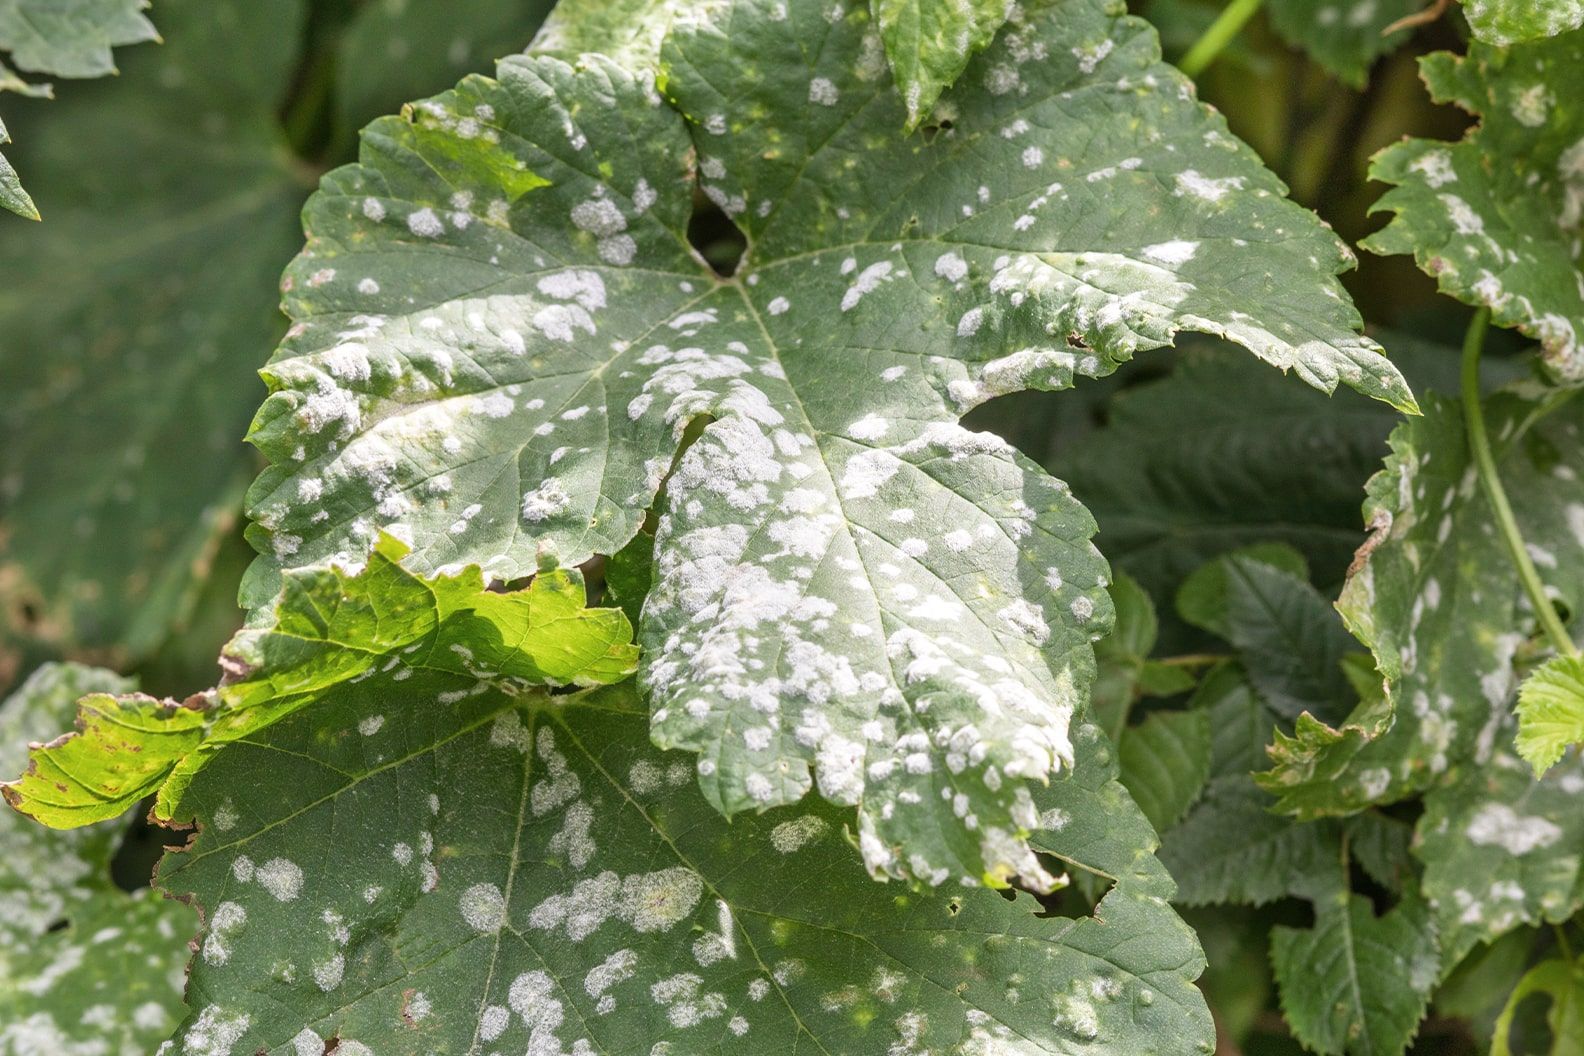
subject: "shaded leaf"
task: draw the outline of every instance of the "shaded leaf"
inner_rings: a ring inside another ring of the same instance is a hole
[[[1305,1047],[1324,1056],[1397,1056],[1405,1051],[1425,1013],[1440,968],[1434,930],[1425,905],[1411,898],[1378,918],[1368,899],[1342,890],[1317,902],[1315,926],[1305,931],[1279,925],[1271,932],[1271,955],[1288,1024]]]
[[[1208,778],[1211,760],[1211,732],[1209,712],[1204,710],[1154,712],[1141,723],[1125,729],[1119,747],[1120,779],[1151,823],[1159,831],[1163,831],[1180,819],[1201,793]]]
[[[1495,321],[1540,341],[1545,362],[1561,381],[1584,380],[1580,335],[1584,328],[1584,145],[1584,112],[1573,103],[1584,93],[1584,33],[1576,32],[1506,50],[1474,42],[1467,57],[1438,52],[1424,59],[1421,71],[1433,97],[1481,115],[1481,123],[1457,144],[1412,138],[1384,149],[1373,161],[1370,176],[1395,186],[1371,208],[1396,214],[1389,225],[1362,243],[1375,253],[1412,253],[1422,270],[1436,277],[1441,290],[1469,304],[1490,306]],[[1572,0],[1547,1],[1584,13]]]
[[[0,405],[0,589],[0,649],[26,644],[125,662],[147,655],[189,608],[254,466],[239,438],[258,393],[255,370],[280,332],[277,273],[296,245],[294,220],[304,186],[281,147],[273,113],[294,65],[302,5],[296,0],[166,0],[157,14],[170,39],[164,47],[128,51],[121,77],[75,87],[68,98],[24,112],[13,128],[22,138],[26,171],[56,199],[46,224],[8,229],[1,240],[0,365],[8,396]]]
[[[1278,34],[1289,43],[1303,50],[1342,81],[1356,89],[1364,88],[1370,68],[1378,58],[1395,50],[1409,39],[1407,30],[1384,35],[1385,29],[1400,19],[1424,9],[1423,0],[1382,0],[1378,2],[1347,4],[1339,0],[1282,0],[1268,7],[1269,17]]]
[[[1545,994],[1551,999],[1547,1014],[1547,1022],[1551,1032],[1550,1056],[1564,1056],[1584,1050],[1584,963],[1553,959],[1537,965],[1525,974],[1511,993],[1497,1021],[1492,1046],[1492,1056],[1511,1056],[1510,1032],[1515,1014],[1520,1004],[1532,995]]]
[[[705,794],[728,813],[796,801],[815,785],[834,803],[861,803],[861,842],[872,870],[890,875],[1050,882],[1025,847],[1028,786],[1071,760],[1066,727],[1092,676],[1089,640],[1105,629],[1104,565],[1088,542],[1092,523],[1063,487],[996,440],[960,429],[957,416],[993,394],[1102,374],[1187,326],[1225,334],[1322,389],[1341,381],[1409,407],[1407,386],[1357,325],[1333,278],[1348,255],[1159,60],[1153,31],[1100,0],[1034,6],[972,65],[951,97],[960,120],[934,136],[904,136],[900,99],[867,54],[867,12],[850,4],[837,12],[740,0],[714,20],[676,26],[660,59],[670,107],[656,104],[647,80],[603,59],[520,58],[365,132],[363,164],[334,172],[307,208],[310,245],[288,274],[287,308],[299,324],[265,373],[272,389],[252,436],[273,463],[249,494],[261,560],[245,591],[257,606],[283,568],[361,551],[368,532],[400,524],[423,571],[475,560],[495,579],[519,577],[549,554],[567,566],[619,550],[637,531],[690,420],[714,417],[672,476],[642,632],[657,743],[697,750]],[[746,230],[753,248],[729,281],[702,267],[685,238],[698,174],[705,194]],[[1223,225],[1232,208],[1260,238],[1245,245]],[[961,801],[977,830],[940,810]],[[1039,40],[1069,44],[1032,62]],[[895,172],[915,174],[907,194],[897,194]]]
[[[114,886],[109,865],[126,830],[125,819],[70,832],[55,832],[0,806],[0,1053],[22,1056],[32,1053],[148,1052],[164,1038],[181,1014],[182,967],[188,954],[184,939],[196,922],[188,908],[159,899],[146,889],[131,895]],[[107,671],[68,664],[48,664],[38,668],[16,692],[0,704],[0,773],[15,774],[25,763],[28,742],[45,738],[69,722],[78,695],[93,692],[123,692],[131,683]]]

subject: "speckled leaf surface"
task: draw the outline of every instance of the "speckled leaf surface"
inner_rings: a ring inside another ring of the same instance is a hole
[[[33,219],[39,219],[36,207],[21,185],[20,180],[14,169],[4,156],[0,154],[0,206],[19,215]],[[0,124],[0,146],[11,141],[2,121]]]
[[[869,883],[842,837],[842,813],[821,802],[726,823],[698,793],[689,757],[654,749],[632,684],[573,697],[507,696],[492,688],[453,707],[409,707],[410,721],[363,733],[362,720],[399,697],[416,703],[473,683],[430,670],[396,684],[382,674],[338,688],[257,740],[233,745],[194,781],[180,805],[203,825],[192,848],[164,859],[161,884],[206,906],[208,925],[191,970],[190,1017],[173,1038],[170,1052],[336,1052],[733,1053],[1162,1053],[1211,1049],[1210,1019],[1190,981],[1203,963],[1191,936],[1163,901],[1171,882],[1135,840],[1107,844],[1106,829],[1127,829],[1129,803],[1113,783],[1056,782],[1067,796],[1050,842],[1118,879],[1094,919],[1039,918],[1026,896],[1012,903],[981,889],[944,894]],[[1119,815],[1075,813],[1104,802]],[[796,883],[765,883],[766,876],[796,874]]]
[[[1280,36],[1294,46],[1300,48],[1344,82],[1356,88],[1364,87],[1371,66],[1378,58],[1393,51],[1407,40],[1410,35],[1406,30],[1384,35],[1384,30],[1402,18],[1420,11],[1425,6],[1420,0],[1280,0],[1268,7],[1270,21]]]
[[[1412,1040],[1425,1013],[1440,967],[1435,931],[1423,902],[1412,898],[1378,918],[1369,899],[1341,888],[1317,902],[1315,925],[1305,930],[1278,925],[1272,932],[1272,963],[1281,989],[1283,1010],[1294,1034],[1308,1050],[1326,1056],[1400,1056]]]
[[[67,833],[48,830],[0,805],[0,1056],[82,1053],[146,1053],[165,1037],[181,1015],[182,970],[187,956],[186,938],[197,922],[191,910],[146,891],[131,896],[112,884],[109,866],[126,826],[113,822]],[[0,704],[0,773],[14,774],[24,766],[28,741],[47,738],[69,723],[78,695],[91,692],[116,692],[131,688],[127,681],[100,669],[54,664],[39,668],[14,694]]]
[[[1483,42],[1494,45],[1508,45],[1543,37],[1559,35],[1584,25],[1584,0],[1463,0],[1465,14],[1476,37]]]
[[[471,676],[479,689],[486,679],[518,692],[530,686],[591,686],[617,682],[633,674],[637,657],[630,624],[619,609],[586,608],[584,586],[576,571],[547,570],[519,592],[488,592],[476,567],[426,581],[401,567],[406,547],[386,535],[355,575],[335,568],[291,572],[268,622],[239,632],[226,647],[221,661],[228,677],[218,689],[181,704],[141,695],[95,695],[82,701],[75,734],[35,749],[24,777],[3,787],[5,797],[18,809],[53,827],[72,828],[118,814],[143,798],[158,793],[154,815],[165,820],[187,784],[224,746],[250,737],[301,708],[313,706],[320,692],[382,672],[397,684],[417,671],[435,670]],[[409,714],[392,712],[392,722],[410,721]],[[366,721],[376,728],[387,720],[383,714]],[[440,703],[454,704],[466,691]]]
[[[1584,380],[1584,144],[1584,32],[1573,33],[1506,49],[1473,43],[1467,58],[1440,52],[1423,59],[1422,74],[1433,96],[1481,116],[1481,124],[1457,144],[1413,138],[1387,148],[1375,157],[1370,176],[1395,186],[1371,210],[1395,213],[1391,224],[1362,243],[1373,252],[1413,254],[1421,269],[1436,277],[1441,290],[1469,304],[1490,306],[1495,320],[1541,342],[1546,361],[1559,380]]]
[[[476,560],[497,580],[618,550],[636,533],[690,421],[714,417],[671,476],[641,633],[657,743],[696,750],[705,796],[728,813],[792,802],[817,785],[829,801],[857,805],[866,860],[878,874],[1048,881],[1020,838],[1030,821],[1027,786],[1071,760],[1066,727],[1092,676],[1091,639],[1106,627],[1105,566],[1088,541],[1093,523],[1064,487],[995,438],[961,429],[959,414],[997,393],[1099,375],[1186,327],[1224,333],[1323,389],[1342,381],[1408,406],[1412,399],[1391,364],[1363,337],[1334,277],[1347,254],[1163,64],[1151,29],[1098,0],[1036,4],[978,58],[953,94],[954,128],[910,137],[863,7],[818,10],[742,0],[709,21],[675,26],[661,56],[669,107],[639,77],[595,56],[574,68],[548,57],[521,58],[367,130],[362,164],[332,173],[306,211],[310,245],[285,279],[295,330],[265,373],[272,389],[252,436],[273,464],[250,491],[254,542],[264,554],[244,592],[256,606],[282,568],[359,552],[382,526],[411,541],[420,570]],[[751,249],[729,282],[703,267],[685,239],[694,182],[747,232]]]
[[[1395,712],[1390,729],[1375,739],[1344,738],[1332,750],[1344,759],[1317,754],[1313,762],[1332,770],[1332,781],[1312,784],[1303,804],[1317,813],[1348,813],[1373,803],[1390,803],[1432,786],[1464,759],[1484,763],[1511,732],[1498,734],[1514,706],[1519,678],[1514,660],[1534,632],[1535,621],[1469,459],[1459,403],[1438,398],[1427,404],[1425,417],[1404,423],[1392,436],[1392,456],[1370,485],[1365,514],[1374,528],[1338,604],[1351,629],[1374,653]],[[1486,411],[1500,472],[1520,527],[1549,590],[1572,612],[1584,601],[1584,563],[1579,538],[1584,491],[1576,470],[1584,461],[1584,409],[1575,400],[1542,417],[1547,400],[1539,393],[1508,391],[1488,399]],[[1369,726],[1361,713],[1350,721]]]
[[[630,69],[652,68],[658,65],[662,43],[674,23],[699,18],[707,20],[729,8],[729,0],[558,0],[532,44],[531,53],[558,57],[571,62],[584,53],[599,53]]]
[[[1435,909],[1448,966],[1455,963],[1479,943],[1488,942],[1521,925],[1565,921],[1584,904],[1584,813],[1579,810],[1579,794],[1584,791],[1584,762],[1574,753],[1536,781],[1529,766],[1509,750],[1514,726],[1509,721],[1501,727],[1502,744],[1486,763],[1460,767],[1455,780],[1425,796],[1425,811],[1416,828],[1415,853],[1424,863],[1423,892]]]
[[[42,225],[11,225],[0,240],[0,369],[6,389],[0,419],[0,651],[20,640],[71,653],[130,660],[156,646],[184,610],[252,471],[252,458],[239,437],[260,393],[254,372],[281,331],[274,277],[297,243],[294,219],[304,188],[280,147],[273,111],[294,63],[300,5],[296,0],[169,0],[158,13],[169,43],[127,52],[121,77],[85,85],[15,121],[25,171],[55,198]]]

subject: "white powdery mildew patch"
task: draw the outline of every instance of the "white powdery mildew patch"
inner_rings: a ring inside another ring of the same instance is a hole
[[[1563,836],[1562,828],[1544,817],[1519,815],[1511,806],[1501,803],[1488,803],[1481,807],[1471,819],[1466,831],[1467,838],[1475,844],[1500,847],[1512,855],[1522,856],[1553,845]]]
[[[304,880],[303,870],[294,863],[286,859],[277,857],[266,862],[257,868],[254,877],[278,902],[289,902],[295,900],[300,894]]]
[[[460,897],[459,908],[464,921],[474,930],[481,933],[492,933],[498,931],[505,922],[506,908],[502,893],[498,886],[482,881],[467,888]]]
[[[184,1034],[182,1040],[182,1056],[231,1056],[233,1049],[251,1026],[251,1016],[240,1013],[228,1013],[216,1005],[208,1005]]]
[[[610,920],[623,922],[639,933],[666,931],[691,915],[702,897],[703,883],[697,874],[684,867],[678,866],[647,873],[635,874],[622,878],[609,870],[576,883],[569,893],[550,896],[534,908],[529,916],[529,926],[542,930],[562,930],[573,942],[582,941]]]

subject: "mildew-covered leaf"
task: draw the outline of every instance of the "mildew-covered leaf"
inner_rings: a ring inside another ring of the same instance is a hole
[[[385,535],[356,575],[336,568],[298,570],[285,576],[283,591],[267,623],[240,631],[227,645],[220,661],[229,675],[219,688],[180,705],[142,695],[87,697],[79,710],[78,732],[36,749],[26,775],[2,788],[12,805],[48,825],[67,829],[116,815],[146,796],[159,793],[153,814],[166,820],[182,790],[224,745],[249,737],[316,700],[316,695],[338,684],[361,681],[378,670],[398,683],[416,671],[435,670],[471,676],[478,688],[489,678],[518,692],[529,686],[591,686],[620,681],[635,671],[637,655],[629,622],[618,609],[587,609],[581,577],[574,571],[547,570],[519,592],[489,592],[476,566],[428,581],[409,572],[399,563],[408,551],[399,541]],[[374,731],[385,722],[384,715],[365,720]],[[393,722],[411,721],[406,713],[394,713]]]
[[[1067,726],[1093,675],[1089,641],[1106,627],[1105,566],[1089,542],[1093,522],[1062,485],[994,438],[962,429],[959,415],[997,393],[1102,374],[1187,327],[1225,334],[1323,389],[1344,382],[1409,407],[1407,387],[1357,323],[1334,277],[1348,255],[1160,61],[1153,31],[1100,0],[1032,4],[971,67],[953,93],[954,127],[911,136],[863,10],[740,0],[712,20],[675,26],[661,56],[669,107],[651,93],[649,78],[592,55],[578,65],[524,56],[366,131],[362,164],[333,172],[306,210],[309,246],[287,275],[287,307],[298,324],[265,373],[272,389],[252,436],[273,464],[249,493],[260,560],[245,590],[250,605],[272,592],[280,568],[359,553],[382,526],[411,541],[420,571],[477,561],[494,580],[526,575],[548,554],[567,566],[619,550],[639,529],[691,421],[714,418],[671,475],[641,634],[657,744],[695,749],[706,797],[728,813],[794,802],[816,785],[831,802],[857,805],[865,858],[877,874],[1050,884],[1021,837],[1032,825],[1028,787],[1071,761]],[[685,238],[695,184],[746,232],[751,249],[729,280],[705,268]]]
[[[33,202],[21,185],[19,177],[4,155],[0,155],[0,207],[30,219],[39,219],[39,215]],[[11,141],[2,121],[0,124],[0,146]]]
[[[437,698],[475,683],[458,675],[425,669],[398,683],[382,672],[326,690],[316,705],[225,751],[190,785],[179,806],[201,824],[192,848],[164,859],[160,884],[205,906],[208,925],[191,970],[192,1015],[172,1039],[171,1052],[422,1052],[845,1053],[1160,1053],[1211,1050],[1214,1032],[1192,980],[1204,963],[1191,935],[1163,900],[1172,888],[1135,828],[1143,822],[1104,771],[1054,783],[1051,845],[1117,879],[1093,918],[1042,918],[1026,897],[1010,902],[986,890],[910,891],[868,883],[842,837],[843,812],[820,802],[726,823],[697,791],[691,758],[654,749],[632,683],[576,696],[505,695],[493,686],[446,707]],[[387,713],[398,699],[408,720],[364,731],[367,716]]]
[[[182,969],[187,956],[186,937],[197,921],[186,907],[157,898],[150,890],[128,895],[111,881],[110,862],[126,829],[125,819],[67,833],[50,830],[0,806],[0,1055],[146,1052],[166,1036],[181,1014]],[[68,664],[50,664],[37,669],[15,693],[0,704],[0,773],[14,774],[24,766],[28,742],[50,736],[69,721],[77,698],[84,693],[126,691],[131,684],[111,672]]]
[[[729,8],[729,0],[563,0],[558,0],[532,44],[531,52],[574,61],[584,53],[598,53],[615,60],[627,68],[650,68],[658,65],[662,43],[674,23],[698,18],[709,19]]]
[[[1560,35],[1584,25],[1584,0],[1463,0],[1464,13],[1477,39],[1492,45],[1508,45],[1543,37]]]
[[[1437,278],[1441,290],[1469,304],[1490,306],[1495,320],[1541,342],[1544,359],[1560,381],[1584,380],[1584,124],[1584,32],[1572,32],[1547,40],[1505,49],[1474,43],[1466,57],[1440,52],[1423,59],[1422,74],[1433,96],[1481,116],[1480,124],[1458,144],[1411,138],[1381,151],[1371,167],[1371,177],[1395,186],[1371,208],[1396,214],[1390,224],[1362,244],[1378,253],[1412,253],[1421,268]]]
[[[1390,729],[1374,739],[1345,738],[1310,758],[1332,776],[1329,795],[1324,782],[1315,782],[1305,802],[1316,813],[1348,813],[1368,805],[1392,802],[1432,786],[1462,760],[1488,763],[1513,709],[1518,682],[1515,660],[1534,632],[1536,622],[1471,464],[1459,403],[1435,398],[1422,418],[1404,424],[1393,434],[1391,458],[1370,484],[1365,516],[1374,527],[1338,604],[1352,631],[1373,651],[1395,712]],[[1542,393],[1506,391],[1487,400],[1486,414],[1502,478],[1519,526],[1550,593],[1573,613],[1584,603],[1584,487],[1575,468],[1584,463],[1584,406],[1575,401],[1554,410]],[[1361,727],[1372,725],[1373,702],[1367,700],[1348,722]]]
[[[1406,29],[1385,35],[1384,30],[1402,18],[1420,11],[1424,5],[1422,0],[1281,0],[1268,6],[1270,21],[1280,36],[1294,46],[1300,48],[1344,82],[1355,88],[1364,88],[1370,68],[1378,58],[1393,51],[1409,38]]]
[[[1504,747],[1498,747],[1487,763],[1462,766],[1451,784],[1425,795],[1425,811],[1417,826],[1415,853],[1424,863],[1423,892],[1436,911],[1447,966],[1454,964],[1478,944],[1491,941],[1522,924],[1562,923],[1584,905],[1584,812],[1579,809],[1580,793],[1584,791],[1584,760],[1571,755],[1536,781],[1529,766]],[[1512,735],[1511,719],[1501,727],[1504,745]]]
[[[1327,1056],[1400,1056],[1415,1035],[1439,975],[1440,963],[1433,924],[1424,902],[1412,897],[1378,918],[1369,899],[1340,888],[1316,902],[1316,922],[1309,930],[1278,926],[1271,933],[1271,956],[1282,997],[1282,1007],[1295,1037],[1309,1050]]]
[[[298,0],[167,0],[158,14],[170,43],[128,52],[120,78],[73,87],[68,97],[21,115],[14,125],[25,173],[57,198],[43,225],[11,226],[0,240],[0,371],[6,386],[0,420],[0,648],[22,641],[56,651],[131,660],[152,650],[184,613],[252,472],[252,459],[239,438],[258,393],[255,370],[281,331],[275,273],[296,246],[295,218],[304,187],[280,144],[274,112],[295,63],[301,6]]]
[[[1532,765],[1537,776],[1555,764],[1568,748],[1584,743],[1584,660],[1574,656],[1554,658],[1528,676],[1520,688],[1517,710],[1519,721],[1516,743],[1519,754]]]

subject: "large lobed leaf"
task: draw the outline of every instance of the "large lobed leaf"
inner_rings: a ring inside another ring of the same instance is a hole
[[[842,813],[826,803],[726,823],[698,792],[687,756],[653,749],[632,683],[571,697],[509,696],[491,686],[450,707],[403,707],[404,721],[367,728],[368,717],[471,687],[473,679],[427,669],[397,683],[384,673],[329,689],[309,708],[220,754],[188,789],[179,806],[203,825],[192,847],[162,863],[161,885],[206,907],[208,924],[191,971],[191,1016],[172,1040],[171,1052],[429,1052],[636,1053],[927,1052],[977,1054],[1209,1052],[1213,1032],[1192,978],[1203,964],[1191,934],[1164,903],[1171,883],[1149,855],[1148,828],[1102,766],[1052,787],[1050,849],[1116,880],[1093,919],[1041,918],[1026,895],[1012,903],[986,891],[900,891],[868,882],[842,836]]]
[[[1467,57],[1438,52],[1422,60],[1423,77],[1437,101],[1452,102],[1481,117],[1481,124],[1456,144],[1412,138],[1382,150],[1371,167],[1371,177],[1395,185],[1372,209],[1396,214],[1390,224],[1362,244],[1379,253],[1412,253],[1422,269],[1437,278],[1441,290],[1469,304],[1490,306],[1495,320],[1540,341],[1547,364],[1562,381],[1584,381],[1584,184],[1584,112],[1576,103],[1584,94],[1584,32],[1573,32],[1508,49],[1473,43]]]
[[[401,567],[406,548],[384,536],[356,576],[334,568],[292,572],[267,623],[237,633],[220,658],[229,675],[218,689],[180,704],[146,696],[98,694],[84,698],[76,733],[35,749],[23,777],[0,787],[12,805],[47,825],[67,829],[118,815],[147,796],[157,794],[154,816],[169,821],[173,804],[196,773],[228,745],[250,738],[341,684],[363,681],[377,671],[398,683],[418,671],[442,671],[471,676],[475,692],[489,680],[515,693],[529,686],[594,686],[626,679],[637,665],[631,626],[619,609],[586,609],[583,582],[575,572],[547,570],[519,592],[488,592],[476,567],[425,581]],[[443,696],[431,707],[455,704]],[[377,730],[384,715],[367,719]]]
[[[185,935],[195,923],[191,911],[145,890],[133,895],[116,888],[109,865],[126,830],[125,819],[71,832],[52,832],[0,806],[0,1055],[146,1052],[167,1035],[181,1015],[182,970],[187,954]],[[79,694],[122,691],[132,688],[127,681],[107,671],[73,665],[48,664],[37,669],[0,707],[0,773],[14,773],[22,767],[29,742],[51,736],[68,721]]]
[[[999,882],[1014,872],[1051,884],[1022,841],[1032,819],[1027,785],[1072,761],[1067,726],[1093,675],[1089,641],[1106,627],[1105,566],[1088,541],[1093,522],[1062,486],[993,438],[963,431],[956,418],[995,393],[1098,375],[1185,328],[1223,333],[1323,389],[1342,381],[1409,407],[1406,385],[1357,325],[1333,277],[1348,255],[1160,61],[1153,31],[1099,0],[1035,4],[970,69],[951,96],[954,127],[907,136],[902,102],[872,48],[866,11],[739,1],[710,20],[680,21],[661,52],[667,108],[638,76],[602,59],[519,58],[366,131],[362,164],[332,173],[306,211],[310,243],[285,280],[295,330],[265,373],[272,389],[252,436],[273,463],[249,494],[261,558],[244,592],[254,606],[271,593],[280,569],[357,554],[381,527],[410,539],[420,571],[477,561],[496,580],[621,549],[636,533],[691,421],[713,418],[671,477],[642,631],[656,742],[696,750],[706,797],[729,812],[795,802],[817,783],[827,800],[857,805],[864,856],[875,873]],[[747,233],[751,249],[730,280],[706,269],[685,240],[694,181]]]

